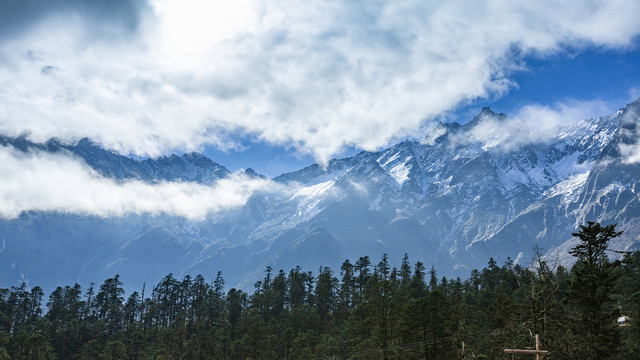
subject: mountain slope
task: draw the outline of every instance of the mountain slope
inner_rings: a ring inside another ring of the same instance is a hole
[[[216,180],[223,178],[232,173],[225,167],[198,153],[188,153],[181,156],[174,155],[153,159],[137,160],[126,157],[101,148],[87,139],[82,139],[75,143],[69,144],[53,139],[43,144],[32,143],[23,137],[17,138],[11,138],[0,135],[0,146],[9,146],[26,153],[34,151],[42,151],[52,153],[61,153],[77,157],[100,174],[106,177],[123,180],[128,179],[134,179],[148,181],[191,181],[206,184],[210,184]]]
[[[639,145],[640,100],[611,116],[565,124],[552,133],[537,132],[486,107],[468,124],[440,124],[420,141],[405,141],[380,152],[363,152],[348,158],[331,160],[325,167],[315,165],[273,178],[280,190],[269,194],[255,193],[243,207],[227,210],[197,221],[167,215],[155,216],[138,215],[112,219],[73,215],[26,213],[17,219],[0,221],[0,237],[3,241],[0,286],[28,278],[39,284],[98,281],[119,272],[126,285],[136,289],[173,271],[176,276],[200,273],[212,278],[220,269],[230,285],[249,288],[267,266],[286,269],[299,265],[312,271],[323,265],[338,269],[343,259],[369,255],[374,261],[387,252],[397,263],[405,253],[448,276],[467,276],[469,269],[484,266],[491,256],[500,262],[510,257],[524,266],[532,260],[537,245],[550,259],[568,263],[566,252],[572,245],[571,233],[587,221],[616,222],[625,233],[615,244],[621,250],[640,245],[640,166],[629,153]],[[209,185],[231,174],[226,168],[197,153],[139,161],[108,152],[85,140],[69,146],[53,140],[45,144],[34,144],[22,139],[0,138],[0,145],[27,151],[64,152],[79,158],[102,175],[124,181],[134,179],[148,181],[191,181]]]

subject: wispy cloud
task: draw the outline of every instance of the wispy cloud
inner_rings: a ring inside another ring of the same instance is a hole
[[[0,163],[4,164],[0,175],[0,218],[15,218],[25,211],[49,211],[109,217],[116,217],[131,214],[165,214],[200,220],[211,214],[243,206],[250,197],[257,192],[267,192],[280,191],[279,187],[269,180],[250,178],[236,175],[219,180],[210,186],[185,182],[164,182],[153,184],[137,181],[120,182],[102,176],[81,161],[60,153],[33,152],[29,153],[20,152],[11,147],[0,146]]]
[[[623,123],[620,129],[622,138],[622,140],[619,145],[619,150],[622,157],[622,162],[625,164],[636,164],[640,163],[640,132],[637,125],[640,118],[640,103],[633,103],[626,108],[623,117]]]
[[[460,143],[478,143],[486,149],[492,149],[501,151],[513,149],[523,145],[538,143],[544,143],[562,136],[564,132],[571,131],[571,125],[592,118],[597,115],[608,116],[615,112],[615,105],[598,99],[589,101],[568,99],[562,102],[557,102],[551,105],[529,104],[519,109],[511,119],[501,119],[497,117],[488,118],[467,131],[456,136],[455,140]]]
[[[623,163],[628,164],[635,164],[640,163],[640,142],[637,142],[633,144],[620,144],[620,151],[622,158]]]
[[[237,146],[232,134],[250,135],[267,143],[292,146],[323,161],[347,145],[370,150],[409,135],[440,114],[475,99],[503,95],[513,86],[509,74],[521,66],[522,55],[545,56],[592,47],[626,50],[640,32],[640,3],[632,0],[553,2],[469,1],[308,1],[266,2],[247,0],[230,2],[155,0],[146,5],[129,9],[119,1],[120,10],[108,14],[114,21],[99,30],[87,15],[99,2],[63,11],[50,9],[28,21],[11,25],[11,35],[0,39],[0,132],[11,136],[25,133],[38,142],[53,136],[64,138],[89,137],[111,149],[143,155],[158,155],[174,150],[195,150],[206,144],[224,148]],[[548,117],[569,109],[539,107],[525,108],[519,116],[531,119],[546,111]],[[115,27],[127,31],[109,31]]]

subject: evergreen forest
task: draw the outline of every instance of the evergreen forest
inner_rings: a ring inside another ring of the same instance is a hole
[[[40,287],[29,288],[25,285],[0,290],[0,359],[376,359],[535,359],[531,354],[505,354],[504,349],[532,349],[535,334],[539,334],[542,349],[548,350],[547,359],[640,359],[640,324],[632,322],[640,318],[640,251],[622,253],[610,260],[609,240],[620,235],[613,225],[604,226],[590,222],[575,234],[578,243],[569,253],[577,259],[570,270],[538,256],[530,267],[517,266],[510,260],[503,264],[490,260],[485,268],[472,271],[468,279],[440,277],[435,269],[418,262],[412,264],[406,254],[399,268],[391,267],[388,256],[373,260],[365,256],[353,261],[345,260],[339,270],[321,267],[314,272],[298,267],[285,271],[267,267],[262,280],[255,283],[252,293],[232,288],[227,290],[221,273],[211,280],[201,276],[177,278],[170,273],[158,283],[127,295],[117,274],[98,286],[91,284],[85,290],[78,284],[58,287],[47,297]],[[619,326],[616,321],[621,314],[631,318],[631,326]]]

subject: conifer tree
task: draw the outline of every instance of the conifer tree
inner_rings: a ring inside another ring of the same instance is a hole
[[[623,232],[615,230],[615,224],[602,227],[599,223],[589,222],[587,226],[580,226],[581,232],[571,234],[579,239],[578,244],[569,253],[579,259],[573,269],[573,276],[570,283],[569,298],[577,313],[573,325],[574,331],[583,339],[581,346],[583,350],[581,357],[585,359],[596,360],[611,358],[615,355],[619,342],[619,335],[615,322],[618,312],[611,295],[615,282],[614,269],[619,265],[618,261],[610,262],[607,255],[611,239],[620,236]]]
[[[341,284],[339,294],[339,303],[338,308],[341,316],[345,316],[352,308],[355,289],[354,267],[353,266],[348,259],[343,262],[341,269]]]

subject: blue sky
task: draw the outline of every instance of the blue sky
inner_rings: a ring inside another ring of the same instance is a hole
[[[623,107],[629,101],[637,99],[640,93],[640,53],[637,49],[626,51],[603,51],[596,49],[590,49],[574,56],[561,55],[546,59],[525,59],[529,71],[516,72],[511,78],[519,85],[516,89],[511,90],[507,95],[491,103],[491,105],[512,112],[529,103],[551,104],[555,102],[561,102],[571,98],[586,100],[601,99],[618,107]]]
[[[530,104],[551,105],[573,101],[601,101],[604,105],[604,113],[591,113],[592,117],[609,115],[640,97],[640,53],[636,39],[634,48],[618,51],[595,49],[589,49],[574,55],[563,54],[541,59],[533,57],[525,58],[526,70],[516,71],[510,78],[518,85],[502,97],[494,99],[479,99],[467,106],[463,106],[454,113],[453,120],[463,123],[470,120],[484,106],[490,106],[495,112],[504,112],[510,115],[517,113],[519,109]]]
[[[640,2],[628,0],[517,3],[503,0],[467,1],[332,1],[318,0],[273,2],[254,0],[215,2],[203,0],[73,1],[28,0],[0,2],[0,133],[11,136],[26,135],[35,142],[55,137],[72,142],[85,136],[113,151],[145,158],[199,150],[232,170],[250,167],[270,176],[362,150],[376,151],[404,139],[419,138],[436,121],[469,121],[484,105],[529,122],[546,115],[566,122],[611,113],[640,95],[639,71]]]

